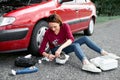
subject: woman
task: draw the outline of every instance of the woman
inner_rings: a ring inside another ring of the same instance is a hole
[[[48,21],[49,28],[45,33],[45,35],[42,42],[41,46],[39,50],[40,54],[41,54],[46,57],[51,61],[55,59],[56,58],[60,57],[61,52],[63,51],[67,54],[73,52],[74,52],[79,59],[82,63],[83,64],[82,69],[87,71],[94,72],[101,72],[101,70],[91,63],[89,61],[83,52],[80,46],[83,44],[85,44],[90,48],[99,53],[102,55],[107,55],[112,58],[116,59],[120,58],[117,56],[112,54],[107,52],[107,51],[104,50],[99,47],[86,36],[84,36],[74,41],[74,38],[70,29],[70,26],[68,24],[64,23],[62,23],[62,21],[59,15],[55,14],[49,16],[47,21]],[[47,54],[49,53],[45,52],[46,44],[49,43],[50,51],[51,49],[52,54]]]

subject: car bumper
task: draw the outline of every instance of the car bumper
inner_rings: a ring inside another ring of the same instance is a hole
[[[0,42],[5,41],[17,40],[22,39],[26,36],[28,32],[28,28],[21,28],[19,29],[4,30],[1,30],[0,33]]]

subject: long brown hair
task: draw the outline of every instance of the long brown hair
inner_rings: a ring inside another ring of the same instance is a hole
[[[48,24],[50,22],[55,22],[60,24],[60,27],[62,25],[62,21],[61,17],[57,14],[54,14],[50,15],[47,19]]]

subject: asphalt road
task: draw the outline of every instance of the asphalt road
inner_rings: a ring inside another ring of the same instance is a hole
[[[14,76],[11,75],[11,69],[16,69],[14,70],[23,69],[14,66],[14,62],[15,58],[19,56],[23,56],[26,55],[26,52],[19,52],[15,53],[5,54],[0,54],[0,80],[120,80],[120,75],[119,77],[120,71],[120,60],[118,60],[119,64],[118,68],[113,70],[107,71],[103,71],[103,72],[98,74],[94,73],[86,72],[81,70],[82,65],[81,63],[73,53],[70,54],[70,58],[68,62],[64,65],[56,65],[54,61],[52,62],[45,62],[45,61],[40,64],[36,64],[36,67],[39,69],[38,72],[27,74],[22,74]],[[94,33],[90,38],[98,44],[99,46],[108,51],[117,54],[119,57],[120,55],[120,19],[116,19],[118,20],[114,20],[103,23],[96,24],[95,28],[95,32]],[[83,45],[81,46],[86,55],[89,59],[92,58],[99,56],[99,54],[95,52],[90,49],[85,45]],[[77,35],[73,35],[77,38],[81,36],[83,34],[75,34]],[[38,57],[37,59],[39,59]]]

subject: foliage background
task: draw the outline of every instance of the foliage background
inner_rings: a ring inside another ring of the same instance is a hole
[[[90,0],[95,3],[97,10],[96,8],[97,12],[97,15],[100,16],[116,16],[120,15],[120,0]]]

